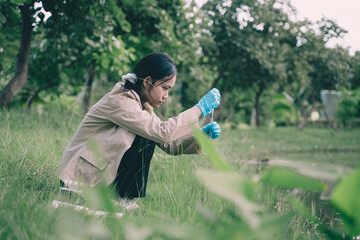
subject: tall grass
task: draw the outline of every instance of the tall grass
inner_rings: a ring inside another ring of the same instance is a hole
[[[59,182],[55,174],[62,153],[75,131],[82,118],[81,114],[54,111],[41,114],[16,110],[7,111],[3,110],[0,114],[0,182],[0,239],[144,239],[148,237],[160,239],[200,239],[227,239],[228,226],[242,220],[235,214],[238,210],[235,206],[222,198],[207,191],[194,175],[196,168],[213,168],[205,154],[195,155],[169,156],[157,149],[152,161],[146,198],[137,200],[140,208],[134,211],[126,212],[123,218],[110,217],[100,218],[64,209],[53,209],[49,204],[58,197]],[[250,164],[248,160],[279,157],[314,162],[320,159],[324,164],[328,161],[353,167],[360,165],[360,129],[344,130],[336,133],[329,129],[318,129],[310,128],[299,131],[292,128],[277,128],[275,129],[243,129],[239,130],[223,129],[220,139],[215,141],[216,149],[229,164],[242,174],[251,174],[258,170],[257,166]],[[259,192],[257,197],[267,212],[289,213],[295,207],[288,201],[289,193],[275,187]],[[311,224],[300,217],[295,217],[289,226],[284,226],[283,230],[277,234],[278,239],[323,239],[316,232]],[[335,152],[343,153],[340,159],[333,157]]]

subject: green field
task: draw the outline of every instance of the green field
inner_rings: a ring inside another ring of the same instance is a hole
[[[59,181],[54,175],[63,151],[81,120],[81,114],[46,112],[41,115],[13,110],[0,112],[0,215],[0,239],[222,239],[243,238],[230,235],[245,220],[239,217],[239,209],[231,202],[207,190],[195,175],[196,170],[202,168],[214,168],[206,154],[196,155],[169,156],[157,148],[151,166],[146,198],[137,201],[141,208],[131,211],[125,211],[123,218],[117,218],[111,215],[107,217],[97,217],[61,208],[55,209],[51,207],[51,202],[58,197]],[[250,177],[260,171],[256,162],[263,159],[285,159],[290,161],[321,165],[335,164],[350,169],[360,166],[360,129],[344,129],[337,133],[330,129],[322,128],[306,128],[301,131],[291,128],[231,129],[223,128],[221,136],[218,140],[214,141],[215,147],[221,158],[241,175]],[[261,205],[263,214],[279,215],[291,212],[295,206],[289,191],[274,187],[265,187],[256,192],[256,202]],[[315,224],[297,215],[275,232],[269,231],[268,239],[328,239],[318,231]],[[307,201],[312,194],[297,194],[297,198],[311,203],[309,207],[311,211],[319,211],[316,201]],[[329,224],[330,227],[339,227],[341,232],[341,224]],[[120,207],[117,211],[124,212]]]

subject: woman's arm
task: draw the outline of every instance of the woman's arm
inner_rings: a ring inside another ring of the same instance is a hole
[[[172,155],[189,154],[198,154],[202,152],[200,147],[197,143],[193,134],[191,134],[175,141],[168,143],[157,144],[160,148],[168,154]],[[199,128],[199,124],[195,124],[195,127]]]
[[[103,99],[105,101],[98,110],[101,110],[102,114],[106,114],[111,121],[123,128],[127,129],[136,134],[147,138],[159,143],[167,143],[172,142],[192,134],[192,130],[191,125],[197,123],[201,113],[200,109],[196,106],[193,107],[179,114],[178,116],[170,118],[166,121],[161,121],[155,114],[151,114],[147,111],[143,110],[138,101],[135,100],[131,94],[126,94],[126,93],[116,98]]]

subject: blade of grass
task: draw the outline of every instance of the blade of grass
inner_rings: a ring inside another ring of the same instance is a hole
[[[193,127],[193,132],[195,136],[197,142],[205,153],[206,153],[210,160],[215,166],[218,170],[230,172],[233,171],[231,167],[226,163],[222,160],[218,153],[215,150],[213,143],[208,139],[206,135],[202,133],[198,128]]]

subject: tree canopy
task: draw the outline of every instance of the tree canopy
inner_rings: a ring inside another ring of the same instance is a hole
[[[304,20],[297,20],[296,11],[288,0],[230,0],[224,1],[208,0],[201,8],[193,1],[148,0],[144,1],[102,0],[98,1],[70,0],[65,1],[43,0],[0,0],[0,106],[9,107],[25,104],[28,109],[33,102],[48,96],[55,98],[61,95],[76,96],[82,93],[82,108],[86,112],[91,103],[92,95],[101,85],[108,86],[122,80],[120,76],[129,72],[140,58],[149,53],[158,51],[167,53],[174,58],[179,72],[177,90],[172,93],[172,111],[177,112],[183,108],[191,106],[212,87],[218,87],[224,97],[217,117],[225,121],[249,123],[259,126],[276,118],[271,109],[279,104],[275,103],[280,95],[287,103],[282,105],[285,112],[294,107],[295,124],[299,124],[299,117],[307,119],[310,110],[320,103],[320,90],[325,89],[331,90],[356,89],[359,85],[359,52],[350,57],[348,49],[341,47],[328,48],[326,44],[330,39],[343,37],[346,31],[333,20],[324,18],[314,23]]]

